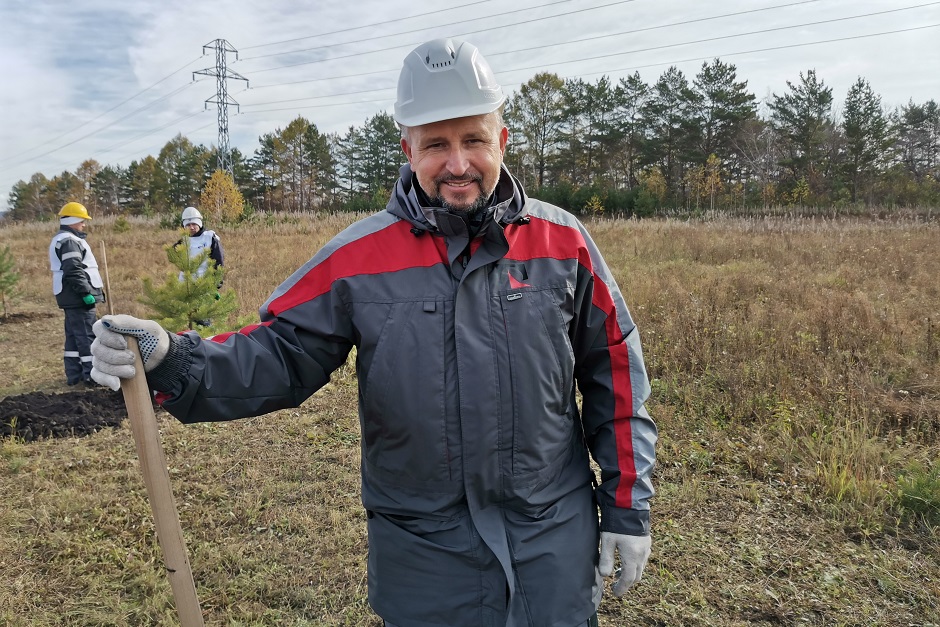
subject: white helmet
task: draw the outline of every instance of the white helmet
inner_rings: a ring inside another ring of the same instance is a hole
[[[202,214],[194,207],[186,207],[182,213],[182,225],[186,226],[191,223],[197,223],[200,227],[203,226]]]
[[[457,39],[436,39],[420,46],[411,52],[405,59],[398,83],[397,100],[394,107],[395,119],[401,125],[411,127],[456,118],[490,113],[497,110],[504,102],[506,98],[489,65],[474,45]]]

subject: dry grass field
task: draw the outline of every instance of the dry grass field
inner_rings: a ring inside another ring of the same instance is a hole
[[[588,225],[616,276],[640,329],[653,386],[650,408],[661,434],[653,514],[653,553],[643,581],[622,599],[605,598],[600,625],[715,626],[766,625],[881,626],[940,626],[940,226],[919,220],[716,219],[705,221],[598,221]],[[232,626],[379,626],[366,603],[365,517],[358,499],[358,435],[355,376],[348,366],[300,408],[230,423],[183,426],[161,411],[157,415],[206,624]],[[0,441],[0,624],[16,627],[176,625],[177,621],[128,425],[90,435],[30,442],[9,438]],[[10,245],[22,279],[12,311],[56,314],[0,324],[0,397],[35,391],[65,393],[61,362],[61,323],[50,288],[46,248],[55,226],[36,224],[0,227],[0,245]],[[252,315],[270,292],[354,216],[288,216],[217,228],[226,250],[227,286],[238,294],[241,316]],[[137,300],[143,276],[159,280],[171,271],[161,247],[179,236],[149,219],[94,220],[88,238],[97,254],[105,240],[115,311],[149,316]]]

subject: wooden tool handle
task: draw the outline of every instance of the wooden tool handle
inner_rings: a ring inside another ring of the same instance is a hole
[[[129,347],[135,355],[136,375],[131,379],[121,379],[121,386],[151,507],[153,511],[158,539],[164,555],[165,565],[182,627],[203,627],[204,623],[185,546],[182,530],[172,491],[167,465],[153,408],[153,401],[148,385],[136,338],[126,335]]]

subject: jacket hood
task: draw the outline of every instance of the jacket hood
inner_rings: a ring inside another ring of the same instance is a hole
[[[407,163],[400,168],[400,175],[386,208],[388,212],[411,223],[420,230],[433,231],[438,230],[438,214],[449,213],[446,209],[429,205],[422,199],[426,196],[419,192],[413,172]],[[497,223],[504,224],[514,223],[526,215],[526,195],[520,182],[510,174],[505,165],[501,165],[500,176],[494,192],[495,202],[491,205],[493,218]]]

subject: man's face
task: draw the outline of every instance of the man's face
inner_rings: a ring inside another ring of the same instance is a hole
[[[200,228],[199,223],[191,222],[184,226],[187,229],[191,236],[195,236],[198,232]]]
[[[71,228],[77,231],[81,232],[85,232],[87,223],[88,222],[82,221],[75,224],[71,225]]]
[[[482,207],[493,192],[499,179],[500,168],[509,132],[501,123],[498,114],[487,114],[447,120],[409,128],[401,144],[419,184],[430,199],[439,201],[446,209],[472,212]]]

